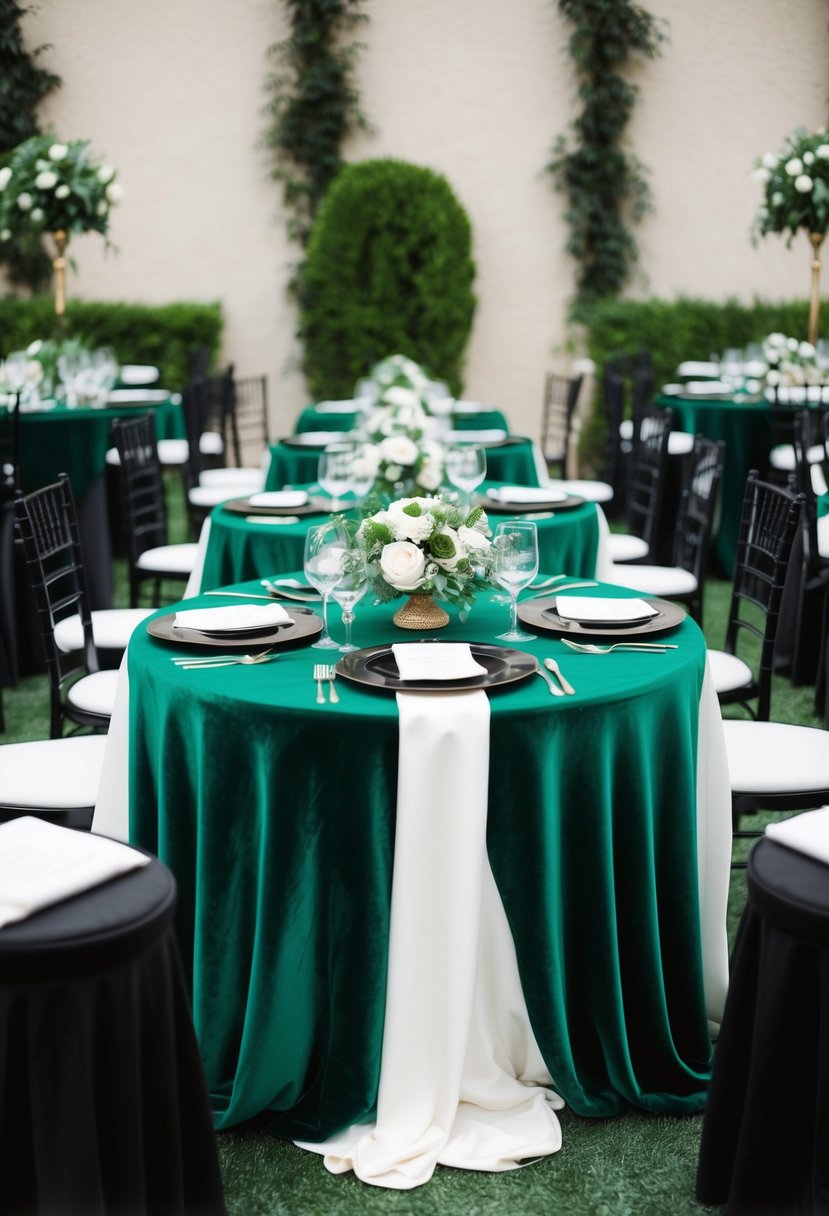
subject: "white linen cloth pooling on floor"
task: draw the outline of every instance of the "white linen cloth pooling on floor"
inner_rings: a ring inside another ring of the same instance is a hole
[[[385,1019],[376,1124],[356,1125],[320,1144],[304,1143],[300,1146],[323,1154],[326,1167],[336,1174],[352,1169],[363,1182],[394,1189],[409,1189],[429,1181],[437,1164],[496,1172],[516,1168],[524,1161],[553,1153],[561,1147],[561,1130],[554,1111],[564,1105],[552,1084],[533,1035],[522,992],[511,934],[486,854],[490,706],[483,690],[441,693],[398,693],[399,729],[398,792]]]

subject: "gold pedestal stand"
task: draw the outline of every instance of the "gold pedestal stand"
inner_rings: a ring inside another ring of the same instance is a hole
[[[440,628],[448,624],[450,619],[448,613],[428,594],[415,594],[409,596],[408,600],[395,612],[392,618],[394,624],[401,628],[423,631]]]
[[[52,261],[52,266],[54,273],[55,314],[59,317],[64,317],[66,301],[65,286],[67,261],[64,255],[69,238],[69,234],[63,230],[58,230],[51,235],[55,246],[56,254]]]
[[[811,292],[807,340],[813,345],[817,344],[820,301],[820,290],[819,285],[821,266],[820,249],[825,235],[818,233],[810,233],[809,238],[812,245],[811,280]]]

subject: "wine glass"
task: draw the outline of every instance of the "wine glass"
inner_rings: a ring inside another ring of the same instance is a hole
[[[533,521],[506,521],[498,524],[494,540],[495,551],[493,576],[495,581],[510,593],[510,616],[508,631],[498,636],[499,640],[512,642],[535,640],[535,636],[519,629],[517,619],[517,599],[519,591],[530,584],[538,572],[539,560],[537,526]]]
[[[376,451],[373,445],[360,443],[353,445],[351,457],[349,477],[349,487],[359,502],[371,491],[377,476],[378,462]]]
[[[445,456],[446,475],[451,484],[463,492],[468,501],[473,491],[484,481],[487,465],[485,448],[480,444],[461,444],[447,448]]]
[[[335,511],[340,510],[342,505],[340,499],[351,489],[351,466],[354,446],[346,443],[328,446],[319,456],[317,479],[319,486],[331,497],[331,509]]]
[[[306,535],[304,558],[304,571],[307,581],[322,595],[323,621],[323,630],[318,640],[312,644],[315,648],[328,649],[338,649],[338,645],[328,632],[327,611],[332,591],[342,575],[341,566],[341,555],[349,546],[349,536],[338,521],[330,520],[324,523],[310,527]]]
[[[14,351],[7,356],[3,363],[4,376],[9,389],[13,394],[18,395],[24,387],[26,383],[28,372],[29,357],[25,351]]]
[[[367,586],[367,574],[364,554],[360,548],[351,547],[342,552],[339,559],[340,576],[332,589],[331,594],[342,609],[342,618],[345,629],[345,642],[338,648],[342,653],[359,649],[351,642],[351,628],[354,618],[354,606],[365,594]]]

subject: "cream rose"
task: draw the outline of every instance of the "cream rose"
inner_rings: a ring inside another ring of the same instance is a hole
[[[425,567],[425,558],[423,552],[412,542],[403,540],[390,543],[383,547],[380,559],[380,569],[385,580],[397,590],[409,592],[416,590],[422,583]]]
[[[458,531],[458,535],[464,547],[473,554],[482,554],[488,551],[491,547],[491,541],[474,527],[470,528],[462,524]]]
[[[50,170],[46,170],[37,174],[35,181],[35,186],[39,189],[52,189],[57,185],[58,179],[56,174]]]
[[[68,151],[68,146],[61,144],[54,144],[50,146],[48,155],[51,160],[57,162],[64,160],[66,158]]]
[[[400,386],[394,386],[387,389],[383,394],[384,403],[399,408],[409,408],[418,407],[420,404],[418,396],[413,390]]]
[[[416,444],[405,435],[392,435],[382,441],[380,445],[380,456],[383,461],[403,466],[412,466],[418,458],[419,450]]]
[[[7,166],[0,169],[0,190],[5,189],[12,176],[12,170]]]

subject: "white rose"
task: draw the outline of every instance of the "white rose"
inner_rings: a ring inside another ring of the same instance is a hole
[[[37,339],[32,341],[26,348],[26,353],[29,355],[34,356],[38,354],[42,347],[42,340]]]
[[[5,227],[0,233],[0,240],[5,241],[10,240],[12,235],[11,230]]]
[[[60,184],[55,191],[55,197],[59,199],[65,199],[70,195],[71,191],[69,186],[65,184]]]
[[[68,152],[68,146],[61,144],[54,144],[49,149],[48,155],[50,160],[57,162],[65,159]]]
[[[106,216],[108,209],[108,203],[104,200],[100,200],[96,207],[96,214],[101,217]]]
[[[772,370],[767,373],[766,378],[768,385],[774,387],[780,384],[781,379],[780,372]]]
[[[777,191],[772,194],[770,200],[772,205],[776,207],[782,205],[784,201],[784,196],[781,192]]]
[[[796,352],[798,349],[799,343],[797,339],[791,337],[786,340],[786,346],[789,351]]]
[[[771,175],[767,168],[759,166],[754,168],[751,175],[753,180],[763,183],[765,183],[769,180]]]
[[[798,348],[798,353],[801,358],[806,359],[813,358],[816,353],[815,347],[809,341],[801,341]]]
[[[806,151],[803,156],[803,161],[806,166],[813,164],[815,158],[814,153],[810,151]]]
[[[442,463],[426,459],[417,474],[417,482],[425,489],[432,491],[436,490],[441,484],[443,473]]]
[[[395,386],[386,390],[383,396],[384,402],[390,405],[398,407],[416,407],[420,404],[417,395],[410,389],[400,386]]]
[[[386,466],[384,474],[387,481],[396,482],[402,479],[403,474],[403,470],[401,466],[396,464],[391,464]]]
[[[432,533],[434,522],[430,514],[426,513],[415,517],[402,512],[395,515],[393,528],[395,536],[401,540],[409,540],[417,543],[426,540]]]
[[[829,144],[821,144],[815,151],[815,157],[822,159],[829,159]]]
[[[778,163],[778,159],[776,155],[771,153],[765,153],[762,158],[762,164],[768,169],[772,170],[776,168]]]
[[[17,203],[19,208],[24,211],[28,211],[32,206],[33,200],[31,195],[27,192],[23,192],[18,196]]]
[[[56,174],[49,169],[38,174],[35,179],[35,186],[39,189],[52,189],[57,185],[58,179]]]
[[[813,187],[813,182],[811,177],[806,174],[801,174],[795,178],[794,185],[796,190],[803,194],[810,192]]]
[[[7,165],[0,170],[0,190],[5,189],[12,176],[12,171]]]
[[[785,165],[785,171],[788,176],[792,177],[796,177],[802,173],[803,169],[802,161],[799,158],[795,157],[789,160]]]
[[[44,213],[42,209],[38,207],[33,209],[30,214],[33,222],[38,223],[42,221],[44,217]]]
[[[486,553],[491,547],[491,541],[474,527],[471,528],[462,524],[458,530],[458,534],[462,543],[466,549],[475,553]]]
[[[104,184],[111,181],[116,172],[113,166],[106,164],[100,167],[97,174],[98,180]]]
[[[412,466],[416,461],[420,452],[417,445],[405,435],[393,435],[380,442],[380,455],[382,460],[404,466]]]
[[[123,190],[119,183],[113,181],[106,189],[106,196],[109,202],[113,204],[117,204],[123,196]]]
[[[384,578],[392,587],[402,591],[415,591],[421,584],[425,568],[425,558],[423,552],[413,543],[404,540],[390,543],[383,547],[380,559],[380,568]]]
[[[766,340],[770,347],[781,347],[786,345],[786,336],[781,332],[772,332]]]

